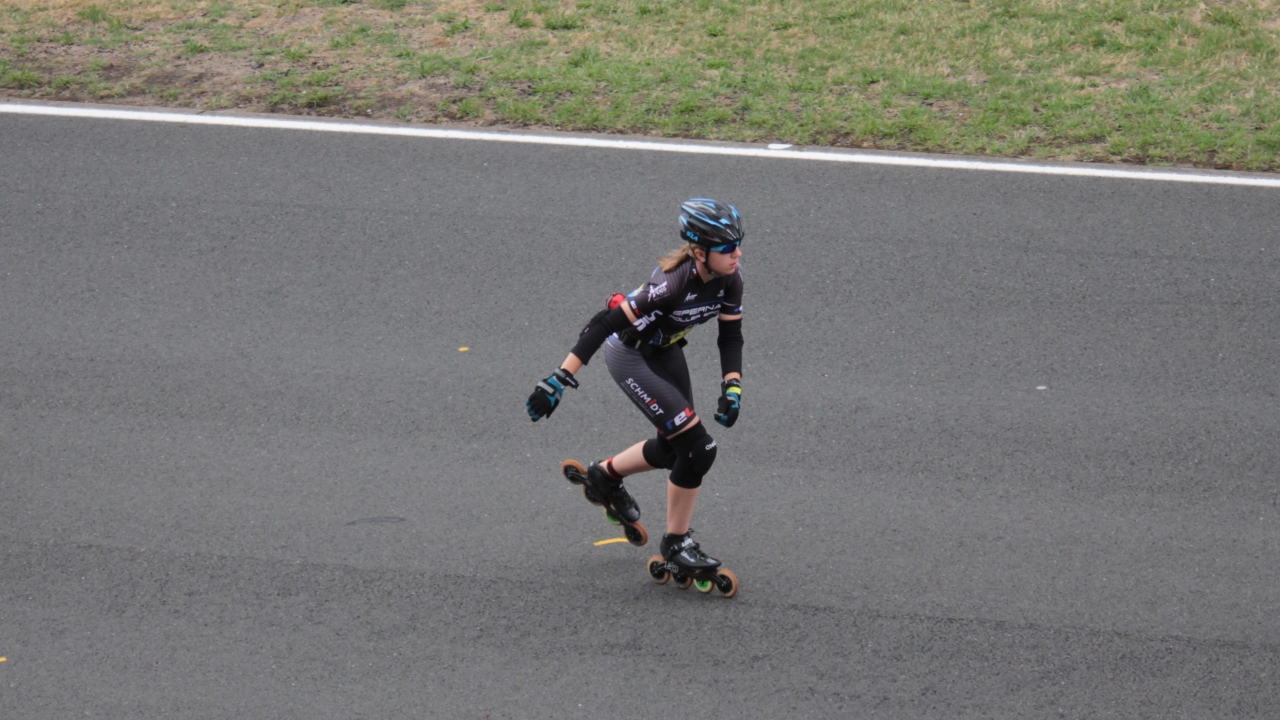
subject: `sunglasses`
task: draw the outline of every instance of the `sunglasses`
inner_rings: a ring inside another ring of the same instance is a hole
[[[707,248],[712,252],[725,254],[729,254],[738,249],[741,244],[741,240],[718,246]]]

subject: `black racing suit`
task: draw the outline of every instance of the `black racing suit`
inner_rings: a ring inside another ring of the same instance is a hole
[[[584,331],[573,351],[585,363],[604,340],[606,363],[613,378],[656,428],[660,437],[672,435],[685,428],[696,417],[689,375],[682,348],[685,336],[695,327],[721,315],[741,315],[743,277],[740,263],[733,273],[704,283],[698,275],[693,260],[687,260],[669,272],[656,268],[648,281],[625,298],[637,321],[630,323],[620,308],[597,318]],[[720,346],[722,373],[741,372],[741,320],[720,321]]]

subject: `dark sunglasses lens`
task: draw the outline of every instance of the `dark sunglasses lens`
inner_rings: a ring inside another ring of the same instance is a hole
[[[711,248],[713,252],[728,254],[733,252],[741,245],[741,241],[735,242]]]

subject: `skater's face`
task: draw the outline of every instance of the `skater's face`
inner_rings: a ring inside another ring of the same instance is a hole
[[[713,272],[723,275],[731,274],[736,271],[738,262],[742,255],[740,243],[736,243],[720,247],[725,251],[721,252],[710,250],[704,251],[706,264]]]

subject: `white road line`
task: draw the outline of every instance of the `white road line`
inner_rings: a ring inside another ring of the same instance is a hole
[[[858,151],[770,149],[760,147],[613,139],[597,136],[557,136],[504,132],[462,130],[310,120],[154,111],[40,105],[0,101],[0,113],[191,124],[255,128],[497,142],[609,149],[848,163],[958,170],[972,170],[1062,176],[1280,188],[1280,177],[1260,177],[1241,174],[1167,170],[1125,169],[1087,165],[1038,165],[1033,163],[878,154]]]

